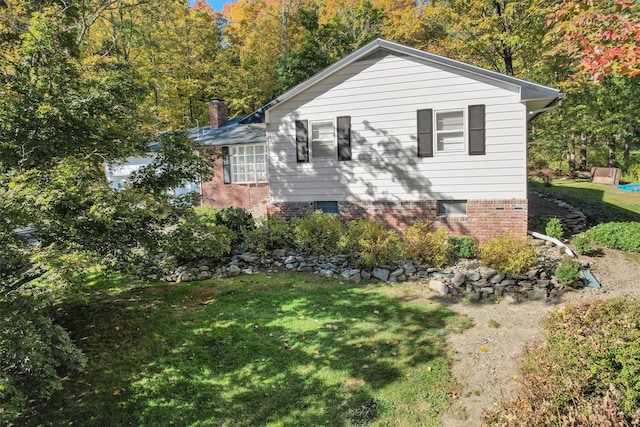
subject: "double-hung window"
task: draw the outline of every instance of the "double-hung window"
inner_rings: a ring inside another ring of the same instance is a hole
[[[435,153],[467,153],[472,156],[486,154],[486,140],[485,105],[471,105],[464,109],[446,110],[421,109],[417,111],[417,157],[433,157]]]
[[[232,182],[237,184],[250,183],[258,183],[267,182],[267,170],[265,144],[259,144],[257,145],[247,145],[230,147],[231,155],[231,168]]]
[[[307,120],[295,120],[295,137],[296,157],[297,163],[307,163],[312,159],[331,159],[341,161],[348,161],[352,159],[351,141],[352,137],[350,116],[338,116],[335,121],[324,121],[310,122]]]
[[[435,111],[435,133],[437,152],[461,152],[465,151],[465,123],[464,110],[455,110],[451,111]]]
[[[334,123],[331,121],[327,121],[323,122],[311,122],[311,157],[315,159],[320,158],[336,158],[336,145],[334,131]]]

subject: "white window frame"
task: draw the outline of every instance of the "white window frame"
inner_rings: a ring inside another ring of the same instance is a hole
[[[449,153],[465,153],[467,149],[467,114],[464,108],[460,108],[458,109],[434,110],[433,126],[434,138],[435,152],[440,154]],[[462,117],[462,122],[461,127],[457,129],[439,130],[438,127],[438,116],[441,114],[446,114],[449,113],[461,113]],[[456,149],[446,148],[446,144],[441,150],[439,142],[439,137],[448,134],[454,134],[457,133],[462,133],[462,143],[460,147]]]
[[[247,145],[230,146],[229,149],[231,176],[231,183],[236,184],[268,183],[267,154],[266,144],[251,144]],[[262,153],[257,155],[262,157],[262,161],[258,162],[256,159],[256,147],[262,147]],[[250,163],[246,160],[250,158],[254,159]]]
[[[310,158],[318,160],[321,159],[333,159],[337,158],[336,128],[335,121],[333,120],[317,120],[309,123],[310,129],[309,128],[310,151]],[[324,139],[314,139],[314,128],[320,125],[331,125],[332,131],[332,135],[330,141],[328,138]],[[315,153],[314,146],[316,142],[326,145],[327,151],[329,151],[328,149],[330,146],[332,152],[330,156],[329,154],[317,155]]]

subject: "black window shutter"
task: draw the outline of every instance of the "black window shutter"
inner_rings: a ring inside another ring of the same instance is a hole
[[[486,154],[485,143],[485,105],[471,105],[469,108],[469,155],[482,155]]]
[[[338,161],[352,160],[351,145],[351,120],[350,116],[344,116],[340,117],[337,117],[337,129]]]
[[[297,162],[309,162],[308,132],[308,120],[295,120],[296,130],[296,140]]]
[[[230,184],[231,182],[230,160],[229,153],[229,147],[222,147],[223,170],[223,183],[226,184]]]
[[[417,149],[418,157],[433,157],[433,110],[430,109],[417,110]]]

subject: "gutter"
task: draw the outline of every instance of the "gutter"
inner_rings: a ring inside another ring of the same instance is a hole
[[[562,93],[560,93],[558,97],[552,101],[545,107],[541,109],[535,110],[528,112],[528,119],[529,123],[531,121],[540,114],[544,112],[549,111],[558,107],[563,99],[565,98],[566,94]]]

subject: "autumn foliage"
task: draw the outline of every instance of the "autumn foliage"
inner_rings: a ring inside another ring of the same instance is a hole
[[[634,0],[595,1],[591,0],[569,0],[564,2],[549,16],[548,23],[555,26],[554,32],[560,36],[560,41],[552,53],[563,52],[578,61],[580,73],[589,75],[596,81],[602,81],[606,75],[620,75],[635,76],[640,74],[640,11]]]

